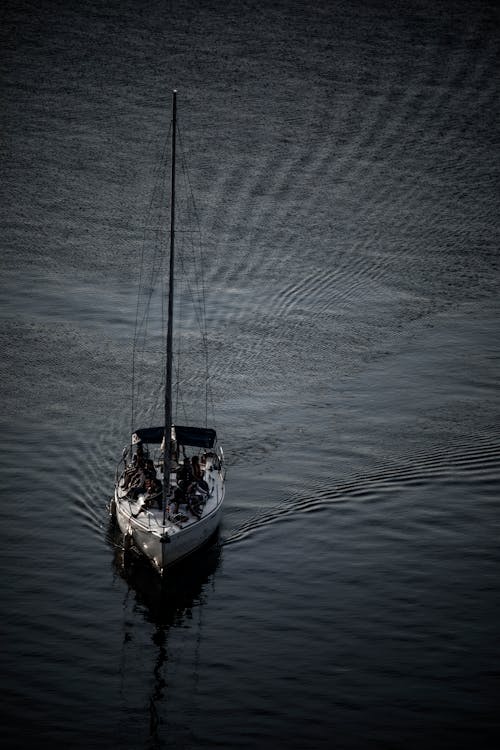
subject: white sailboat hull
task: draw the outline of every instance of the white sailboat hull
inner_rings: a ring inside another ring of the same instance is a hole
[[[133,502],[123,493],[117,483],[112,509],[120,529],[124,536],[126,547],[132,545],[148,559],[157,572],[163,574],[166,568],[184,558],[202,546],[217,530],[221,519],[224,495],[224,477],[222,472],[218,471],[215,476],[211,475],[209,483],[210,494],[200,519],[192,517],[182,523],[175,523],[167,518],[163,527],[163,510],[142,510],[139,501]]]

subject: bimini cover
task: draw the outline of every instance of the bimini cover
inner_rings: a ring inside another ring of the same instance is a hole
[[[213,448],[216,440],[216,431],[210,428],[192,427],[182,426],[176,425],[174,428],[177,442],[182,445],[206,448]],[[164,427],[150,427],[136,430],[132,436],[132,444],[136,444],[140,442],[151,444],[162,444],[164,435]]]

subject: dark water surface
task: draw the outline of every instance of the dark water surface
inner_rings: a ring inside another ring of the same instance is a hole
[[[499,290],[498,151],[500,20],[495,2],[236,2],[6,2],[2,7],[2,275],[2,499],[1,507],[2,748],[341,748],[498,747],[499,733],[500,508]],[[163,597],[153,576],[139,564],[126,570],[106,510],[117,460],[129,434],[132,337],[136,309],[137,271],[170,115],[170,88],[179,88],[180,125],[206,250],[207,318],[212,328],[211,361],[217,424],[229,465],[225,514],[219,543],[170,576]]]

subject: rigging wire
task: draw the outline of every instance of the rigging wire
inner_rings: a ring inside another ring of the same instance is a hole
[[[139,272],[139,280],[132,357],[132,382],[131,386],[132,396],[131,423],[131,434],[135,427],[136,409],[136,400],[138,400],[141,383],[145,376],[145,355],[151,303],[156,284],[155,280],[158,276],[158,271],[161,267],[163,261],[161,255],[161,233],[158,229],[158,222],[153,238],[153,251],[148,286],[144,280],[146,251],[149,244],[149,235],[153,221],[154,212],[161,211],[161,206],[165,202],[166,186],[166,168],[168,160],[168,144],[171,131],[171,123],[170,125],[168,135],[164,142],[160,159],[155,168],[154,175],[153,189],[149,205],[144,229]],[[141,304],[147,291],[146,299],[143,303],[144,308],[141,312]],[[159,256],[159,269],[156,267]]]
[[[206,309],[205,259],[203,253],[203,244],[201,238],[201,223],[190,179],[185,153],[181,136],[180,135],[179,140],[182,169],[193,208],[193,212],[195,220],[198,241],[199,263],[199,268],[197,267],[195,249],[193,247],[193,251],[195,270],[195,281],[197,282],[199,305],[199,324],[202,340],[202,345],[204,353],[205,365],[205,427],[208,423],[208,403],[210,399],[214,421],[215,423],[215,413],[210,382],[209,361],[208,327]]]
[[[159,351],[146,349],[155,308],[159,305],[160,330],[162,343],[166,329],[166,310],[164,295],[164,278],[166,274],[166,241],[169,235],[166,229],[169,191],[168,182],[169,147],[172,127],[171,123],[157,168],[143,236],[139,274],[139,284],[133,345],[131,435],[134,430],[140,392],[147,382],[149,394],[157,393],[157,398],[142,410],[152,419],[160,409],[165,386],[164,368],[158,366],[159,362],[152,364],[149,355],[163,357],[163,347]],[[215,427],[215,413],[209,366],[209,350],[205,277],[206,271],[206,261],[201,232],[201,223],[187,166],[186,157],[181,135],[178,129],[178,150],[180,157],[179,187],[183,184],[183,189],[177,191],[175,202],[176,213],[182,223],[186,223],[186,228],[175,231],[180,240],[177,252],[179,273],[175,274],[180,290],[185,292],[178,295],[178,321],[187,320],[186,304],[190,301],[199,333],[199,347],[204,363],[204,376],[205,426],[208,425],[209,405]],[[182,349],[182,321],[176,331],[176,343],[175,422],[182,411],[184,421],[189,422],[186,398],[192,391],[192,387],[185,389],[181,387],[181,361],[190,351]],[[148,246],[151,257],[147,259]]]

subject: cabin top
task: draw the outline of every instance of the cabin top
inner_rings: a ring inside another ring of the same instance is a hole
[[[174,425],[171,432],[175,434],[175,438],[180,445],[184,445],[212,449],[217,439],[216,430],[208,428]],[[163,425],[158,427],[142,428],[135,431],[132,436],[132,444],[136,444],[142,442],[150,444],[160,444],[163,442],[165,430]]]

